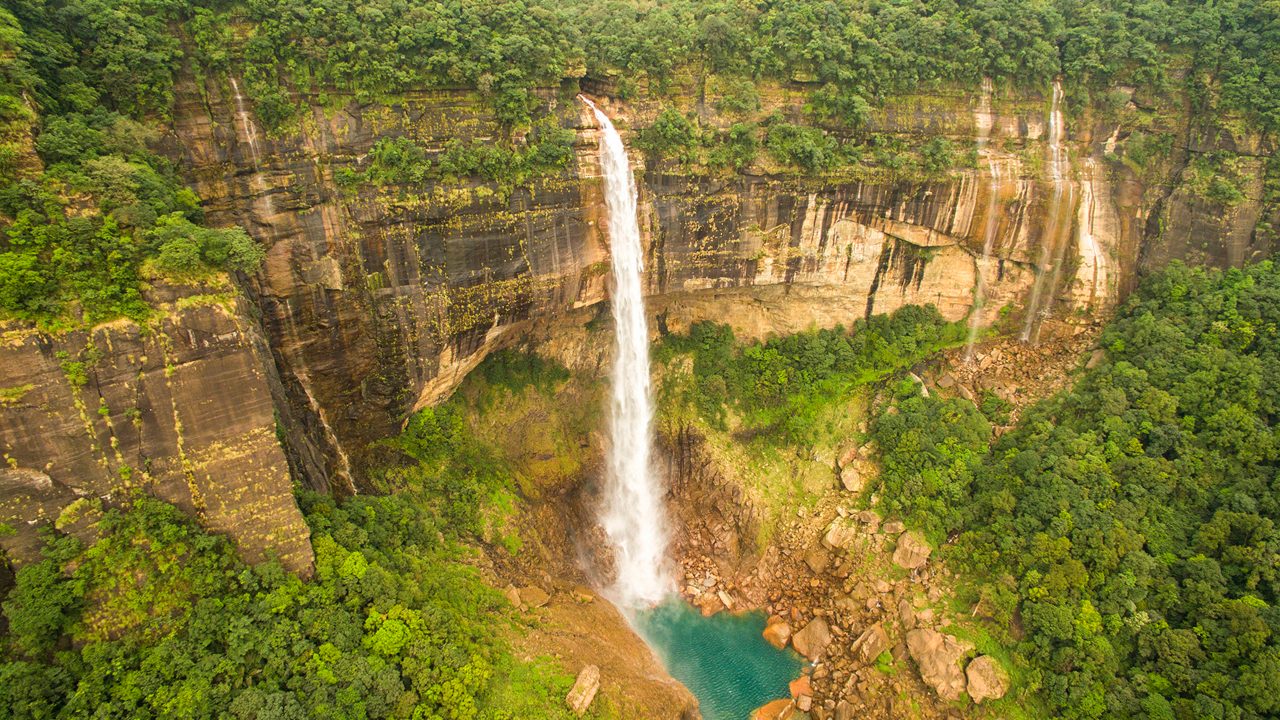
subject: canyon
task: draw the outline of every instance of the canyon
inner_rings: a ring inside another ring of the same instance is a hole
[[[514,346],[554,357],[576,372],[599,378],[609,353],[595,327],[608,314],[610,245],[599,150],[599,122],[574,96],[582,89],[615,119],[628,142],[662,110],[656,100],[621,100],[607,81],[541,90],[540,102],[577,136],[570,168],[509,189],[474,178],[409,186],[339,183],[341,170],[363,167],[378,139],[407,137],[432,152],[456,137],[484,143],[503,132],[491,110],[470,90],[415,92],[384,104],[300,95],[301,121],[279,133],[265,133],[231,75],[198,76],[189,68],[179,77],[171,131],[158,142],[201,198],[212,226],[242,226],[268,250],[264,269],[235,286],[151,288],[163,318],[148,326],[122,321],[61,335],[10,323],[0,347],[0,443],[10,467],[0,471],[0,521],[17,530],[0,541],[17,562],[33,557],[39,527],[50,524],[77,533],[98,502],[114,502],[138,487],[182,507],[211,530],[229,535],[250,561],[273,555],[302,575],[313,565],[307,529],[292,497],[293,482],[340,497],[370,490],[361,481],[375,442],[396,432],[411,412],[441,402],[493,351]],[[958,88],[896,98],[872,114],[867,131],[891,137],[942,138],[980,151],[941,178],[900,178],[880,167],[823,176],[798,175],[763,159],[729,174],[633,151],[650,334],[678,332],[702,320],[726,321],[741,339],[840,325],[910,305],[933,304],[947,321],[971,320],[975,337],[991,326],[1047,344],[1061,341],[1076,352],[1145,273],[1174,261],[1232,267],[1271,254],[1280,210],[1264,191],[1264,166],[1274,147],[1230,122],[1200,123],[1180,98],[1153,98],[1119,87],[1117,108],[1074,107],[1046,88],[1043,94],[989,87],[982,92]],[[755,541],[770,520],[697,434],[684,427],[660,428],[658,459],[673,483],[668,499],[683,568],[712,567],[728,595],[756,608],[773,605],[779,552],[802,553],[845,508],[827,501],[770,554]],[[591,487],[600,473],[604,442],[587,437],[582,468],[548,480],[523,519],[543,548],[489,569],[495,584],[538,582],[550,589],[549,611],[565,635],[529,642],[572,646],[564,655],[581,665],[593,656],[585,634],[599,631],[639,653],[620,616],[599,604],[580,612],[572,588],[591,581],[572,554],[590,528]],[[1237,155],[1244,200],[1229,205],[1202,196],[1189,169],[1194,158],[1222,150]],[[662,673],[652,660],[621,653],[604,666],[604,686],[620,695]],[[1169,157],[1143,165],[1126,161],[1126,143],[1142,130],[1175,137]],[[808,89],[787,83],[762,91],[759,113],[799,117]],[[660,690],[628,707],[690,712],[688,694],[659,682]],[[711,127],[732,122],[696,93],[681,93],[676,104]],[[935,586],[929,577],[881,593],[887,608]],[[857,541],[880,553],[887,542],[872,529]]]

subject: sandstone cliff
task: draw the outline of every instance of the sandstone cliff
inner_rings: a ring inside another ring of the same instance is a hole
[[[872,132],[907,138],[946,136],[960,148],[978,146],[974,162],[940,179],[914,180],[878,171],[813,180],[782,172],[763,161],[732,177],[634,155],[640,174],[651,311],[672,329],[706,317],[730,322],[745,336],[842,323],[909,304],[934,303],[949,320],[966,317],[981,286],[981,325],[996,321],[1001,307],[1020,314],[1038,283],[1047,287],[1029,326],[1045,315],[1077,323],[1100,319],[1144,270],[1177,259],[1233,265],[1268,253],[1272,240],[1257,223],[1277,211],[1263,202],[1261,159],[1271,149],[1244,132],[1200,131],[1187,111],[1121,90],[1116,110],[1076,110],[1065,118],[1065,189],[1056,195],[1046,165],[1049,97],[1011,91],[938,93],[901,98],[874,115]],[[181,81],[168,151],[180,159],[215,223],[244,225],[270,249],[266,266],[251,286],[282,381],[289,451],[295,467],[310,485],[349,493],[364,445],[392,431],[410,410],[441,399],[489,350],[522,334],[522,327],[607,298],[607,238],[602,237],[594,128],[569,87],[546,92],[542,100],[566,126],[578,130],[577,159],[569,171],[507,191],[479,181],[342,188],[333,180],[340,169],[361,167],[378,138],[405,136],[432,152],[453,138],[489,142],[502,131],[473,92],[447,91],[412,94],[391,105],[360,104],[346,97],[297,98],[311,110],[293,129],[266,138],[230,77]],[[1246,199],[1228,206],[1201,198],[1182,177],[1197,152],[1224,147],[1255,155],[1240,172]],[[1122,157],[1127,138],[1158,133],[1178,138],[1168,156],[1140,167]],[[804,94],[785,86],[763,94],[761,111],[799,116]],[[657,113],[658,104],[605,102],[622,126],[641,127]],[[690,99],[686,107],[712,126],[732,121]]]
[[[90,329],[53,335],[15,324],[3,328],[0,345],[0,443],[8,467],[0,471],[0,521],[17,532],[0,535],[0,544],[17,563],[31,560],[39,547],[37,528],[51,524],[90,533],[81,516],[99,503],[121,503],[134,491],[145,491],[185,509],[208,529],[229,535],[246,558],[254,562],[272,554],[293,571],[308,574],[313,563],[308,529],[293,499],[288,464],[276,438],[269,359],[262,336],[228,283],[221,281],[210,287],[155,287],[149,294],[158,316],[146,325],[124,319]]]

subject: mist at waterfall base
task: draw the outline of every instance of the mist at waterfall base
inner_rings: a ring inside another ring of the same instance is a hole
[[[762,638],[766,618],[760,613],[734,615],[724,612],[707,617],[677,597],[661,605],[635,613],[632,620],[638,632],[655,651],[670,674],[682,683],[698,698],[704,720],[746,720],[754,709],[774,699],[789,697],[788,682],[800,675],[804,660],[793,651],[778,651]]]
[[[725,612],[706,618],[678,597],[668,557],[669,532],[663,504],[665,488],[652,463],[653,403],[650,375],[648,331],[643,298],[643,254],[637,214],[637,190],[624,143],[609,118],[587,98],[579,96],[592,111],[600,127],[600,160],[606,201],[613,277],[612,310],[616,336],[611,381],[609,447],[600,521],[612,548],[616,576],[606,594],[623,612],[672,674],[698,698],[704,719],[713,720],[745,720],[755,708],[773,699],[788,696],[788,682],[798,675],[802,661],[795,653],[778,651],[763,640],[764,617],[759,614],[731,615]]]

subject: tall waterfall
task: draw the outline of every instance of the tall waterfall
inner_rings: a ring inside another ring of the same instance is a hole
[[[1065,249],[1063,236],[1070,226],[1070,215],[1062,212],[1063,206],[1070,203],[1071,193],[1067,180],[1068,162],[1062,145],[1064,126],[1061,108],[1063,93],[1060,80],[1054,79],[1052,101],[1048,127],[1049,169],[1053,191],[1045,228],[1041,241],[1042,250],[1021,336],[1022,342],[1034,342],[1039,338],[1040,314],[1047,314],[1048,307],[1041,311],[1045,291],[1053,292],[1061,273],[1062,254]],[[1046,271],[1052,261],[1053,266],[1052,281],[1047,282]]]
[[[986,273],[999,225],[1000,166],[994,153],[987,151],[988,141],[995,122],[991,102],[993,90],[991,78],[983,78],[982,93],[975,115],[976,124],[979,130],[978,151],[986,154],[991,177],[991,188],[987,203],[983,236],[983,253],[977,268],[974,303],[970,313],[970,323],[966,345],[965,362],[972,362],[974,358],[974,347],[981,328],[985,310],[987,286]]]
[[[612,592],[615,601],[624,608],[639,608],[660,602],[673,587],[667,560],[668,533],[663,504],[664,489],[652,466],[653,407],[650,380],[648,335],[642,291],[643,262],[637,213],[637,190],[623,141],[608,117],[587,98],[579,96],[593,111],[601,129],[599,153],[607,206],[613,280],[612,309],[616,338],[612,377],[610,429],[605,496],[601,520],[614,552],[616,577]]]

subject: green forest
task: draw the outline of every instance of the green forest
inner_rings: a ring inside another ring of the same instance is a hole
[[[493,496],[511,490],[512,479],[488,447],[468,432],[459,400],[415,415],[401,435],[385,440],[370,481],[382,492],[343,500],[301,489],[296,496],[310,529],[315,558],[314,577],[304,581],[272,561],[255,566],[244,564],[227,538],[204,531],[177,508],[140,493],[121,506],[83,500],[75,513],[100,513],[92,545],[50,530],[40,562],[22,566],[0,608],[0,718],[234,718],[241,720],[408,718],[415,720],[512,720],[571,717],[562,700],[574,680],[551,658],[517,659],[510,641],[528,622],[471,564]],[[477,372],[485,381],[487,403],[501,401],[503,392],[564,379],[566,370],[527,355],[497,354]],[[590,717],[608,717],[608,706],[599,702]]]
[[[1107,359],[1082,375],[1071,389],[1039,404],[989,448],[986,422],[971,403],[953,399],[923,398],[909,385],[889,400],[899,412],[880,415],[872,431],[883,452],[882,502],[940,540],[952,534],[949,558],[971,578],[967,601],[987,614],[991,630],[1016,648],[1026,665],[1024,680],[1055,718],[1269,718],[1280,713],[1280,455],[1276,390],[1280,368],[1280,269],[1266,261],[1245,270],[1218,271],[1174,266],[1145,281],[1101,337]]]

